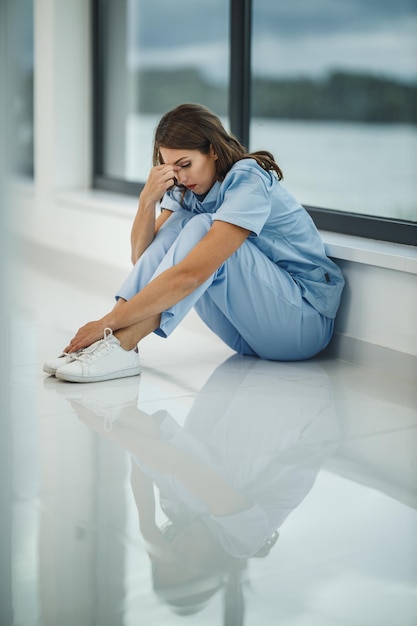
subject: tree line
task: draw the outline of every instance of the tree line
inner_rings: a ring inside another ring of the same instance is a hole
[[[252,82],[252,92],[251,113],[255,117],[298,120],[349,121],[369,123],[406,123],[417,124],[417,84],[409,84],[372,75],[335,71],[322,79],[300,78],[284,79],[254,78]],[[182,102],[189,101],[199,102],[207,106],[220,115],[227,115],[227,86],[210,82],[195,69],[183,69],[181,70],[150,70],[142,71],[134,75],[133,80],[137,110],[143,113],[162,113]]]

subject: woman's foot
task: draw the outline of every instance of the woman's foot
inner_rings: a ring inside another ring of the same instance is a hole
[[[129,350],[123,349],[119,341],[113,334],[110,328],[104,329],[104,338],[94,343],[87,348],[79,352],[69,355],[74,358],[69,362],[59,367],[55,372],[55,376],[60,379],[71,382],[95,382],[138,375],[141,371],[139,363],[139,355],[137,349]]]

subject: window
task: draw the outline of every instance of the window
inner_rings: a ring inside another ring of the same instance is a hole
[[[407,0],[399,0],[394,5],[376,0],[327,0],[290,3],[279,0],[253,0],[252,81],[252,111],[250,134],[252,147],[270,145],[284,171],[285,181],[298,198],[307,205],[332,209],[330,224],[346,223],[346,213],[355,214],[349,217],[352,224],[368,224],[367,235],[372,237],[384,219],[413,224],[417,221],[417,59],[416,51],[417,6]],[[373,215],[377,220],[358,219],[358,214]],[[394,222],[389,222],[389,230],[396,226]]]
[[[152,137],[156,122],[165,111],[183,101],[197,101],[213,109],[250,149],[271,149],[284,172],[284,183],[303,202],[320,228],[411,244],[416,244],[417,208],[417,82],[417,60],[416,49],[417,7],[407,0],[398,0],[394,7],[379,0],[302,0],[294,4],[278,0],[237,0],[189,3],[184,0],[173,3],[163,0],[94,0],[96,101],[95,112],[95,185],[137,193],[151,166]]]
[[[180,103],[188,101],[204,104],[221,116],[227,125],[227,89],[229,78],[228,5],[221,0],[190,2],[186,0],[171,2],[164,0],[108,0],[105,4],[98,2],[94,19],[97,29],[100,60],[97,100],[101,110],[97,121],[96,136],[100,137],[96,154],[96,168],[105,187],[106,181],[125,181],[137,191],[137,182],[145,180],[151,166],[153,132],[157,122],[163,113]]]

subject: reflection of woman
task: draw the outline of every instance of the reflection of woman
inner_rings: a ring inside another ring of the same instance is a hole
[[[234,581],[248,558],[266,556],[277,539],[277,531],[292,510],[300,503],[311,488],[323,460],[334,450],[337,433],[329,378],[315,362],[284,364],[234,356],[218,367],[196,399],[182,429],[163,409],[150,416],[132,407],[117,421],[108,436],[124,445],[133,456],[132,485],[139,513],[140,527],[151,558],[155,589],[165,600],[177,605],[191,603],[195,606],[212,595],[221,584],[226,574]],[[169,520],[163,528],[156,523],[153,484],[160,490],[162,508]],[[79,416],[94,424],[90,417],[83,414],[82,407],[75,405]],[[254,392],[254,386],[264,384],[262,394]]]
[[[184,614],[194,612],[202,607],[226,581],[239,580],[239,573],[245,568],[246,562],[231,556],[221,547],[202,520],[184,507],[182,511],[178,508],[174,511],[164,509],[162,498],[162,507],[170,520],[161,527],[157,525],[155,518],[155,506],[153,480],[137,464],[133,462],[131,481],[139,516],[140,530],[145,541],[152,566],[153,587],[158,597]],[[203,489],[204,483],[216,484],[221,491],[225,486],[214,473],[211,477],[208,473],[199,486]],[[188,467],[189,471],[201,470],[198,464],[190,463]],[[239,495],[229,489],[228,493],[239,500],[238,507],[243,502]],[[188,465],[184,454],[179,464]],[[227,510],[233,510],[234,502]],[[202,478],[200,473],[197,482]]]
[[[65,349],[66,354],[44,365],[45,371],[74,382],[89,382],[138,374],[139,370],[137,344],[152,331],[167,338],[193,306],[208,326],[236,352],[272,360],[304,360],[320,352],[330,340],[344,282],[340,270],[326,255],[322,241],[309,215],[281,184],[282,173],[271,154],[264,151],[248,154],[238,141],[226,132],[217,116],[200,106],[186,103],[167,113],[158,124],[154,144],[154,165],[140,197],[139,206],[132,230],[132,257],[134,268],[118,293],[116,307],[99,320],[88,323],[80,329]],[[155,218],[155,207],[161,198],[162,212]]]

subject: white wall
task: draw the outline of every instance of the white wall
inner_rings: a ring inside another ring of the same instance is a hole
[[[84,0],[73,0],[69,2],[61,0],[35,0],[35,165],[36,169],[35,188],[39,198],[50,197],[53,191],[61,188],[90,186],[91,176],[91,117],[90,10],[90,3]]]
[[[417,354],[416,336],[417,316],[416,296],[417,292],[416,278],[414,274],[347,261],[339,261],[347,283],[344,301],[337,320],[337,329],[340,333],[357,338],[361,340],[380,345],[407,353]]]
[[[16,193],[14,229],[28,240],[55,250],[83,256],[125,271],[130,267],[129,233],[137,202],[135,198],[117,196],[91,190],[91,157],[92,153],[90,20],[89,3],[84,0],[61,1],[35,0],[35,66],[36,70],[35,93],[35,177],[33,186],[20,187]],[[395,354],[406,356],[406,370],[413,366],[417,356],[417,256],[414,248],[323,233],[329,253],[339,261],[345,274],[347,285],[336,327],[335,352],[348,359],[373,348],[373,361]]]
[[[381,370],[396,376],[417,381],[417,278],[416,273],[342,259],[335,259],[342,269],[347,283],[335,327],[335,335],[330,348],[333,353],[346,360],[360,363],[371,368]]]

